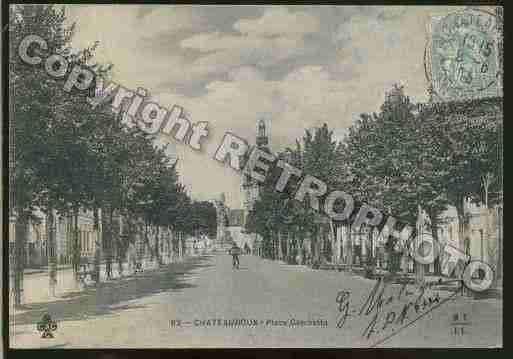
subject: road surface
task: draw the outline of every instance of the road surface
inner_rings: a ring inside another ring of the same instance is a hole
[[[10,315],[10,347],[19,348],[166,348],[203,347],[365,347],[372,345],[390,347],[473,347],[502,345],[502,299],[477,300],[458,294],[446,301],[453,292],[431,290],[425,293],[416,312],[414,304],[420,293],[411,285],[399,295],[400,285],[389,285],[385,290],[381,310],[368,303],[360,316],[360,310],[375,285],[375,281],[336,271],[314,270],[250,256],[242,256],[239,270],[231,269],[231,257],[224,254],[189,258],[185,263],[171,264],[160,270],[148,270],[136,277],[130,276],[115,279],[96,289],[89,289],[63,294],[59,300],[45,300],[29,303],[25,309]],[[35,328],[42,315],[47,312],[59,323],[54,339],[41,339]],[[46,285],[48,281],[27,276],[25,284],[37,292],[37,285]],[[342,329],[336,326],[345,319]],[[377,294],[372,302],[379,303]]]

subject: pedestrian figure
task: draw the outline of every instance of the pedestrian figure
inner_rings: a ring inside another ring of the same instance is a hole
[[[231,249],[230,247],[229,253],[232,257],[233,260],[232,263],[233,268],[235,268],[239,269],[239,256],[241,252],[240,248],[238,247],[236,243],[234,243],[232,247]]]

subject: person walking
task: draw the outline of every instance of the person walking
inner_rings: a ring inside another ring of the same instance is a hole
[[[239,256],[241,252],[240,248],[238,247],[236,243],[233,243],[233,246],[230,248],[229,253],[232,257],[232,265],[234,269],[239,269]]]

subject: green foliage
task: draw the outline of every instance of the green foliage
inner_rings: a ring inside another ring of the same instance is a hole
[[[296,141],[296,149],[288,148],[276,156],[297,168],[324,181],[330,190],[339,189],[351,194],[357,203],[367,203],[398,219],[403,225],[408,224],[415,228],[420,207],[430,218],[432,232],[436,240],[440,216],[450,206],[455,206],[461,214],[463,199],[469,197],[476,201],[486,202],[490,205],[499,200],[501,192],[500,169],[499,127],[502,120],[502,101],[498,99],[473,100],[457,103],[414,105],[404,93],[403,88],[396,85],[388,93],[378,113],[363,114],[349,129],[344,141],[337,143],[332,140],[332,133],[326,125],[306,132],[302,139]],[[322,216],[320,212],[314,211],[306,203],[298,203],[289,199],[294,197],[298,182],[288,185],[283,194],[273,191],[277,176],[269,176],[260,190],[260,195],[247,221],[247,230],[261,233],[264,239],[264,248],[272,248],[272,234],[297,229],[300,236],[307,232],[315,233]],[[391,252],[395,245],[390,240],[387,247]]]
[[[42,65],[34,66],[25,64],[20,58],[17,50],[22,39],[27,35],[36,34],[48,41],[48,54],[58,52],[69,61],[68,72],[75,64],[88,65],[98,76],[109,77],[111,66],[94,65],[94,51],[98,43],[79,51],[69,48],[75,25],[66,25],[65,8],[59,9],[54,5],[15,5],[10,7],[9,40],[10,49],[9,72],[12,128],[14,133],[14,151],[13,208],[17,214],[30,213],[37,207],[47,210],[56,209],[63,215],[75,214],[79,210],[94,210],[95,216],[100,208],[107,220],[103,240],[112,243],[117,235],[116,244],[119,250],[126,248],[134,233],[116,235],[116,226],[112,221],[120,215],[125,216],[130,224],[127,230],[134,231],[141,227],[133,224],[141,220],[153,227],[171,229],[189,235],[197,232],[215,237],[215,208],[207,202],[192,202],[179,180],[176,163],[171,163],[165,148],[156,148],[152,137],[123,115],[124,110],[117,114],[113,113],[108,103],[92,108],[86,100],[92,91],[66,93],[62,88],[64,79],[57,81],[49,76]],[[113,248],[105,243],[103,248]]]

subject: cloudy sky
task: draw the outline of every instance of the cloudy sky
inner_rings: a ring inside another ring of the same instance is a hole
[[[145,87],[158,103],[169,108],[176,104],[184,108],[192,122],[207,121],[210,125],[210,136],[205,142],[203,153],[194,152],[189,147],[167,138],[161,142],[170,142],[170,155],[179,158],[179,171],[192,196],[201,199],[218,198],[221,192],[226,193],[227,201],[232,208],[242,208],[242,200],[239,174],[213,160],[212,156],[226,131],[230,131],[254,143],[257,119],[264,118],[270,128],[271,147],[276,150],[291,144],[308,129],[326,122],[340,140],[358,114],[377,110],[387,90],[396,82],[405,85],[406,93],[415,101],[425,101],[427,97],[423,58],[426,41],[426,23],[429,15],[447,11],[440,7],[281,6],[231,6],[75,5],[69,7],[68,16],[78,24],[74,45],[82,48],[98,40],[97,60],[114,63],[114,81],[130,88]]]

